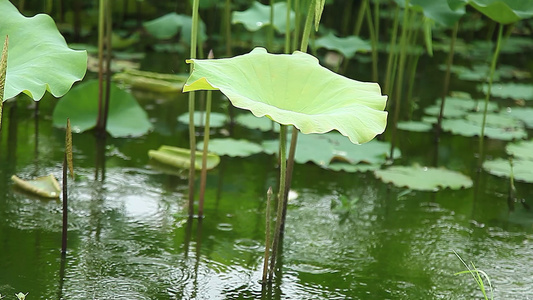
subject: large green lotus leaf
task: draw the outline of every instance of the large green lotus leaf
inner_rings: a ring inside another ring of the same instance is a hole
[[[468,0],[469,4],[485,15],[498,23],[507,24],[513,23],[533,16],[533,1],[525,0]]]
[[[27,18],[20,14],[16,8],[7,0],[0,0],[0,45],[3,45],[5,37],[9,35],[8,57],[4,101],[17,95],[22,92],[26,94],[35,100],[40,100],[47,90],[56,97],[64,95],[71,87],[74,82],[82,79],[85,75],[87,64],[87,55],[85,51],[75,51],[69,48],[57,28],[54,22],[50,16],[42,14],[37,15],[31,18]]]
[[[509,114],[525,123],[526,127],[531,128],[533,128],[533,108],[527,107],[510,107],[512,108],[508,108]]]
[[[512,170],[513,176],[515,180],[533,183],[533,161],[529,160],[520,160],[516,159],[518,160],[513,160],[513,166]],[[494,160],[488,161],[483,162],[483,169],[484,169],[491,174],[496,176],[509,178],[511,175],[511,166],[509,160],[499,158]]]
[[[188,169],[190,166],[190,149],[180,148],[166,145],[162,145],[159,149],[155,150],[149,150],[148,155],[150,158],[164,165],[180,169]],[[212,153],[208,153],[206,163],[206,169],[208,170],[212,169],[218,165],[220,161],[220,159],[218,155]],[[195,154],[195,170],[202,170],[202,152],[196,151]]]
[[[168,39],[180,32],[180,40],[186,44],[190,44],[191,38],[192,16],[181,15],[174,12],[165,15],[153,20],[144,23],[143,26],[150,34],[159,39]],[[199,27],[198,31],[200,36],[198,37],[202,40],[205,41],[207,37],[205,31],[205,25],[202,20],[199,20]]]
[[[506,152],[516,158],[526,160],[533,160],[533,140],[529,140],[531,141],[523,141],[515,143],[508,144],[506,147]]]
[[[50,175],[36,178],[31,180],[24,180],[14,175],[11,178],[15,185],[21,189],[32,194],[47,198],[59,198],[61,193],[61,189],[58,182],[54,176],[51,173]]]
[[[209,127],[214,128],[219,128],[224,126],[227,121],[227,116],[224,114],[215,112],[211,112],[210,115],[210,122]],[[205,112],[196,111],[195,113],[194,111],[194,120],[195,126],[200,127],[204,126],[205,120]],[[177,118],[178,121],[185,124],[189,124],[189,113],[184,113]]]
[[[219,90],[227,96],[234,106],[249,110],[257,117],[267,116],[278,123],[287,125],[292,124],[304,133],[323,133],[336,130],[356,144],[367,142],[385,130],[387,114],[384,110],[387,97],[381,95],[379,84],[361,82],[341,76],[319,65],[318,60],[309,54],[297,51],[292,54],[268,54],[264,48],[256,48],[248,54],[226,59],[192,60],[186,61],[193,64],[193,71],[184,87],[184,91],[205,90]]]
[[[516,100],[533,100],[533,84],[517,83],[494,83],[491,90],[491,95],[496,97],[505,98],[510,98]],[[480,86],[484,93],[487,93],[489,85],[485,84]]]
[[[256,31],[265,26],[270,25],[270,15],[271,9],[269,5],[264,5],[258,2],[253,2],[252,6],[244,12],[236,11],[232,13],[232,24],[243,24],[248,31]],[[283,33],[285,32],[286,22],[286,15],[287,7],[286,2],[276,2],[274,6],[273,26],[278,32]],[[294,26],[295,14],[292,10],[290,13],[290,22],[291,30]]]
[[[259,145],[246,140],[237,140],[229,138],[224,139],[211,139],[208,143],[209,151],[221,156],[240,157],[245,157],[253,155],[262,152],[263,148]],[[203,142],[199,142],[196,149],[203,150]]]
[[[445,131],[449,131],[455,134],[468,137],[477,136],[481,135],[481,124],[474,122],[461,119],[447,119],[442,121],[442,129]],[[493,139],[506,140],[523,139],[527,137],[527,133],[523,128],[519,127],[514,128],[500,127],[492,127],[486,124],[484,134],[485,136]]]
[[[75,87],[66,95],[61,98],[54,109],[53,116],[53,125],[57,127],[65,127],[65,119],[70,118],[72,129],[75,132],[82,132],[96,127],[98,112],[98,80],[91,80]],[[151,130],[152,126],[148,119],[147,113],[141,108],[133,96],[112,84],[110,92],[110,101],[107,125],[107,131],[114,137],[139,136],[144,134]]]
[[[369,42],[363,40],[355,36],[351,36],[342,38],[335,36],[331,31],[329,34],[323,37],[316,39],[314,47],[318,49],[323,48],[340,52],[345,58],[351,59],[358,51],[367,52],[371,51],[371,46]]]
[[[472,180],[468,177],[458,172],[440,168],[423,167],[414,165],[410,167],[404,166],[393,166],[383,170],[376,170],[374,173],[378,178],[387,183],[391,183],[399,187],[406,187],[414,190],[427,191],[437,191],[443,188],[458,189],[471,187],[473,184]]]

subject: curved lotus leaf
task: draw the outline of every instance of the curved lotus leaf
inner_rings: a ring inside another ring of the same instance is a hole
[[[211,139],[209,142],[209,151],[214,153],[218,155],[226,155],[232,157],[245,157],[253,155],[262,152],[263,148],[259,145],[255,143],[250,142],[246,140],[237,140],[229,138],[224,139]],[[203,149],[203,141],[197,144],[197,149]]]
[[[73,132],[82,132],[93,128],[96,126],[98,114],[98,80],[92,80],[76,86],[66,95],[60,99],[54,109],[53,116],[53,125],[61,128],[65,127],[65,120],[70,117]],[[147,113],[141,108],[133,96],[112,84],[110,94],[110,100],[107,127],[107,131],[114,137],[139,136],[144,134],[151,130],[152,126],[148,119]]]
[[[190,149],[187,149],[164,145],[157,150],[149,150],[148,154],[150,158],[151,158],[160,163],[177,168],[184,169],[188,169],[190,166]],[[215,154],[208,153],[207,158],[207,162],[206,169],[209,170],[215,168],[219,164],[220,160],[219,156]],[[195,157],[195,170],[202,170],[202,153],[197,151]]]
[[[314,45],[317,49],[321,48],[325,48],[331,50],[337,51],[343,55],[344,57],[349,59],[353,57],[358,51],[367,52],[371,51],[371,47],[370,43],[359,38],[355,36],[351,36],[343,38],[337,37],[331,32],[329,34],[323,37],[319,38],[315,41]]]
[[[506,152],[511,155],[517,158],[525,160],[532,160],[533,162],[533,140],[529,140],[531,141],[523,141],[516,143],[508,144],[506,147]]]
[[[513,164],[512,173],[515,180],[533,183],[533,161],[529,160],[513,160]],[[511,175],[511,166],[509,160],[503,159],[494,159],[496,160],[486,161],[483,164],[483,169],[484,169],[491,174],[496,176],[509,178]]]
[[[522,19],[530,18],[533,14],[533,1],[515,0],[468,0],[468,3],[486,16],[499,23],[508,24],[516,22]]]
[[[61,193],[61,189],[58,182],[54,176],[51,173],[50,175],[41,177],[31,180],[24,180],[14,175],[11,178],[15,185],[27,192],[43,197],[48,198],[59,198]]]
[[[435,21],[440,24],[450,27],[454,25],[465,13],[464,6],[460,6],[452,8],[446,1],[424,0],[410,0],[409,5],[417,9],[421,10],[425,17]]]
[[[159,39],[168,39],[180,32],[181,35],[180,40],[186,44],[190,44],[191,36],[192,17],[190,16],[178,14],[174,12],[144,23],[143,26],[150,34]],[[205,41],[207,37],[205,31],[205,25],[202,20],[199,20],[199,31],[200,39]]]
[[[219,113],[215,112],[211,112],[210,115],[210,122],[209,127],[214,128],[219,128],[224,126],[228,119],[226,114]],[[195,113],[194,111],[194,122],[196,127],[204,126],[205,118],[205,112],[196,111]],[[189,124],[189,113],[184,113],[177,118],[178,121],[185,124]]]
[[[405,166],[393,166],[383,170],[376,170],[374,173],[378,178],[387,183],[391,183],[399,187],[406,187],[414,190],[427,191],[437,191],[442,188],[459,189],[472,187],[473,183],[469,177],[457,172],[441,168],[435,168],[416,166],[417,165],[409,167]]]
[[[270,25],[270,15],[271,9],[269,5],[264,5],[258,2],[254,2],[248,10],[240,12],[236,11],[232,13],[232,24],[243,24],[248,31],[256,31],[265,26]],[[285,33],[286,21],[286,16],[287,6],[285,2],[278,2],[274,4],[273,26],[280,33]],[[294,28],[295,13],[291,10],[290,16],[291,28]]]
[[[186,61],[193,64],[193,71],[184,87],[184,92],[198,90],[219,90],[227,96],[234,106],[249,110],[257,117],[267,116],[280,124],[296,126],[302,133],[323,133],[336,130],[356,144],[365,143],[384,131],[386,124],[387,112],[383,111],[387,97],[381,95],[379,84],[361,82],[341,76],[319,65],[318,60],[311,55],[297,51],[291,55],[283,54],[268,54],[264,48],[256,48],[248,54],[226,59],[192,60]]]
[[[58,30],[52,18],[47,15],[40,14],[28,19],[20,14],[16,8],[7,0],[0,0],[0,11],[2,15],[0,19],[0,44],[3,44],[5,37],[9,35],[9,42],[4,101],[23,92],[35,100],[40,100],[47,90],[56,97],[64,95],[71,87],[74,82],[82,79],[85,75],[87,63],[87,55],[85,51],[75,51],[69,48]]]

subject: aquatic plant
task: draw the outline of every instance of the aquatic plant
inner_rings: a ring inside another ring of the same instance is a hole
[[[483,295],[485,300],[494,299],[493,294],[492,283],[491,285],[490,279],[487,273],[482,270],[476,268],[476,266],[471,261],[471,267],[462,259],[458,253],[454,249],[454,253],[465,267],[467,270],[455,273],[454,275],[465,274],[471,274],[474,280],[478,286]],[[485,285],[484,280],[488,283],[488,291]],[[487,292],[490,292],[490,298],[487,293]]]

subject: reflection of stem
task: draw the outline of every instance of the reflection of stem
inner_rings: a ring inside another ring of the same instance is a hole
[[[265,284],[267,282],[267,278],[268,262],[270,250],[270,209],[272,193],[272,189],[270,186],[267,192],[266,217],[265,218],[265,245],[264,262],[263,267],[262,284]]]
[[[194,213],[194,191],[195,169],[196,142],[195,133],[194,117],[195,103],[195,93],[191,92],[189,95],[189,132],[190,154],[189,181],[189,194],[188,213],[191,217]],[[193,3],[192,15],[191,38],[190,58],[195,60],[197,48],[198,18],[199,0],[194,0]],[[191,66],[190,73],[192,74],[193,69]]]
[[[270,264],[269,277],[269,281],[273,280],[272,279],[276,261],[277,249],[279,244],[280,234],[282,230],[282,215],[283,207],[287,205],[285,196],[286,174],[286,161],[287,125],[280,124],[280,133],[279,137],[280,143],[280,179],[278,197],[278,203],[276,219],[276,225],[275,234],[272,247],[272,252]]]
[[[199,195],[198,217],[202,218],[203,214],[203,210],[205,191],[206,187],[207,165],[207,161],[208,147],[210,131],[210,117],[212,97],[212,91],[206,91],[206,106],[205,113],[204,136],[203,145],[202,162],[201,179]]]
[[[503,24],[499,24],[498,36],[497,41],[496,48],[494,52],[491,64],[489,76],[488,89],[486,93],[484,109],[482,122],[482,126],[479,141],[479,168],[483,161],[483,149],[485,128],[488,105],[491,93],[492,86],[495,69],[500,50],[502,37],[503,33]]]
[[[229,58],[230,57],[232,52],[231,47],[231,0],[226,0],[225,4],[224,13],[225,25],[224,23],[225,28],[226,44],[226,54]]]

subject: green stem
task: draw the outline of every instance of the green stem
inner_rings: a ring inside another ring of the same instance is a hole
[[[391,83],[394,82],[393,75],[396,72],[392,70],[395,65],[395,61],[397,56],[396,51],[396,41],[398,29],[399,19],[399,11],[400,7],[397,4],[395,12],[393,26],[393,31],[392,31],[388,57],[387,64],[385,79],[384,88],[385,93],[389,95],[391,94],[391,88],[392,90]],[[388,107],[391,101],[388,101],[387,106]]]
[[[97,124],[96,128],[98,132],[102,133],[103,115],[104,114],[103,109],[104,105],[103,92],[103,60],[104,42],[105,8],[105,0],[100,0],[99,3],[98,33],[98,80],[99,84],[98,95],[98,111]]]
[[[291,50],[296,50],[297,48],[297,44],[299,40],[300,24],[301,20],[300,5],[300,0],[294,0],[295,21],[295,27],[293,33],[292,43]]]
[[[358,13],[357,20],[355,24],[353,35],[358,36],[359,36],[363,21],[365,13],[365,11],[367,8],[368,4],[368,0],[363,0],[360,5]]]
[[[231,0],[226,0],[225,5],[224,12],[224,16],[225,24],[224,24],[226,39],[226,54],[229,58],[230,57],[232,52],[231,45],[231,36],[232,38],[231,31]]]
[[[308,9],[306,20],[303,33],[302,38],[300,49],[301,52],[307,52],[307,50],[309,42],[309,38],[313,24],[314,15],[314,11],[315,1],[317,0],[312,0]]]
[[[372,80],[375,82],[379,81],[378,80],[378,64],[377,66],[378,60],[378,52],[377,46],[378,48],[378,43],[374,25],[373,22],[371,14],[370,7],[366,10],[366,19],[368,23],[369,30],[372,48]]]
[[[291,43],[290,20],[291,4],[291,0],[286,0],[287,7],[286,14],[286,19],[285,36],[285,40],[284,51],[286,54],[290,53]]]
[[[268,27],[267,40],[267,48],[271,51],[273,51],[274,28],[274,0],[270,0],[269,4],[270,6],[270,13],[269,18],[270,26]]]
[[[269,275],[269,281],[271,281],[273,277],[273,273],[275,268],[276,256],[283,224],[282,217],[283,208],[286,204],[285,192],[286,178],[286,163],[287,155],[286,151],[287,137],[287,125],[280,124],[279,143],[280,141],[280,179],[278,195],[278,201],[276,219],[276,227],[275,234],[272,246],[272,252],[270,264]]]
[[[106,29],[105,40],[106,38],[106,81],[104,97],[103,117],[101,126],[102,134],[106,134],[107,123],[109,108],[110,99],[111,79],[111,68],[112,46],[112,8],[110,0],[106,0],[106,7],[105,11],[106,19],[105,25]]]
[[[401,47],[400,57],[399,58],[398,75],[396,83],[395,99],[394,118],[392,126],[391,148],[389,156],[391,160],[394,159],[394,151],[396,136],[397,127],[397,123],[399,118],[399,114],[401,106],[403,78],[405,64],[407,51],[407,31],[409,20],[411,20],[409,17],[409,0],[405,0],[405,7],[402,25],[402,31],[400,43]]]
[[[486,94],[483,115],[481,132],[479,140],[479,166],[483,161],[483,157],[484,153],[483,149],[484,141],[484,137],[486,121],[486,116],[491,93],[492,86],[494,74],[501,46],[503,33],[503,29],[504,25],[499,23],[498,36],[497,41],[496,48],[494,52],[491,64],[489,76],[488,89]]]
[[[189,217],[192,217],[194,213],[194,192],[195,170],[196,141],[195,132],[194,120],[195,100],[195,93],[190,91],[188,100],[189,110],[189,133],[190,155],[189,180],[189,196],[188,211]],[[199,4],[199,0],[193,0],[192,16],[191,37],[190,59],[195,59],[197,51],[198,14]],[[192,74],[193,69],[191,67],[190,73]]]
[[[207,91],[206,94],[205,122],[204,127],[204,136],[203,145],[202,162],[201,179],[199,195],[198,217],[202,219],[203,213],[204,199],[206,186],[207,166],[207,161],[208,147],[210,131],[210,117],[212,98],[212,91]]]

